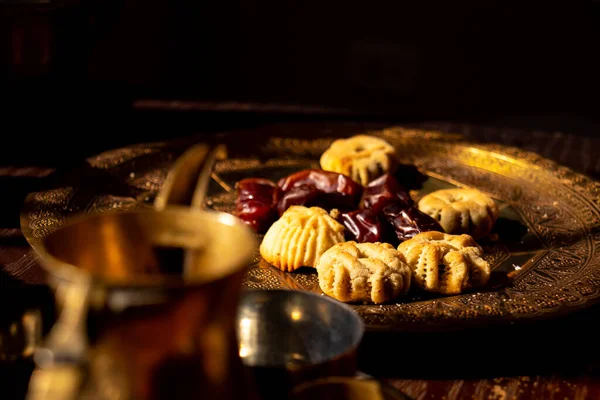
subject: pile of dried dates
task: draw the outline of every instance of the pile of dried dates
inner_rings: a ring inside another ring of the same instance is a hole
[[[236,200],[236,215],[258,233],[264,233],[291,205],[301,205],[307,207],[318,206],[330,212],[346,229],[346,239],[361,242],[387,242],[395,245],[411,238],[422,231],[444,231],[436,220],[418,210],[407,192],[394,176],[388,173],[373,181],[365,188],[345,175],[317,169],[309,169],[300,171],[283,178],[276,183],[263,178],[248,178],[237,182],[238,196]]]

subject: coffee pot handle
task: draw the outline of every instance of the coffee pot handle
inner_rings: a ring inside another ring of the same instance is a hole
[[[154,202],[154,208],[159,211],[171,206],[181,206],[196,209],[202,209],[212,174],[213,167],[216,160],[226,158],[226,147],[221,144],[211,146],[201,143],[191,147],[179,157],[171,168]],[[185,251],[183,262],[183,279],[194,274],[193,264],[195,256],[194,252]]]
[[[64,291],[61,311],[59,316],[43,345],[35,349],[34,358],[36,366],[31,378],[26,400],[34,400],[57,399],[66,400],[77,399],[82,383],[86,360],[87,342],[85,332],[85,317],[87,313],[88,300],[90,291],[89,280],[76,283],[70,283],[68,287],[57,287],[57,292]]]
[[[172,205],[187,206],[197,209],[202,208],[211,176],[213,167],[216,160],[226,158],[226,150],[225,146],[220,144],[212,146],[202,143],[190,148],[179,157],[171,168],[154,202],[154,208],[160,210]]]

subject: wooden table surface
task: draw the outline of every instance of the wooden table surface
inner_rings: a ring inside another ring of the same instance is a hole
[[[600,347],[598,340],[600,333],[596,320],[600,315],[600,306],[594,306],[573,314],[552,320],[519,323],[497,327],[465,329],[461,331],[441,334],[401,334],[367,333],[359,350],[359,366],[361,370],[384,380],[415,399],[556,399],[600,399]],[[0,165],[1,198],[0,231],[0,297],[4,302],[0,312],[0,340],[4,337],[25,310],[38,307],[42,310],[45,333],[49,328],[54,317],[53,301],[45,282],[45,277],[19,228],[19,211],[26,194],[44,187],[54,168],[47,165],[41,166],[32,164],[24,166]],[[463,134],[476,140],[519,147],[536,152],[600,181],[600,139],[586,136],[536,131],[520,131],[460,124],[422,123],[403,125]],[[0,343],[0,399],[23,398],[33,366],[30,357],[12,358],[4,356],[5,345]]]

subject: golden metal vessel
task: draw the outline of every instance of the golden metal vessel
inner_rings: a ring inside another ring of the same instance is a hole
[[[234,399],[251,398],[252,392],[246,388],[243,367],[238,352],[235,325],[243,275],[257,245],[254,236],[246,226],[230,214],[200,209],[214,159],[221,149],[198,145],[191,148],[178,159],[156,199],[157,206],[144,209],[76,216],[41,239],[36,247],[60,303],[60,316],[42,347],[36,350],[36,365],[29,393],[29,399],[61,398],[116,399],[186,398],[190,397]]]

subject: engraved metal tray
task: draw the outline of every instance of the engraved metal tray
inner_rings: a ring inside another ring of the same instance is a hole
[[[488,194],[498,202],[501,213],[490,238],[480,241],[486,257],[493,265],[492,277],[488,288],[455,296],[435,296],[414,291],[396,303],[383,305],[352,305],[362,317],[368,330],[437,330],[500,322],[504,323],[559,315],[594,303],[600,296],[600,184],[540,156],[517,149],[496,145],[472,144],[459,135],[394,127],[372,130],[361,130],[351,124],[345,129],[330,130],[326,128],[296,132],[278,128],[252,131],[240,131],[218,135],[217,139],[228,146],[228,158],[216,164],[205,206],[228,212],[233,210],[236,182],[245,177],[263,177],[275,180],[300,169],[319,167],[318,159],[334,138],[364,133],[382,137],[397,147],[405,178],[410,180],[411,195],[416,199],[429,191],[447,187],[474,187]],[[20,219],[23,233],[34,249],[40,239],[77,213],[101,213],[150,206],[171,164],[186,148],[202,139],[196,136],[172,141],[137,145],[106,152],[89,159],[75,171],[60,175],[51,189],[29,194]],[[257,250],[254,263],[248,267],[244,283],[245,288],[320,291],[315,270],[308,269],[290,273],[279,271],[262,260]]]

